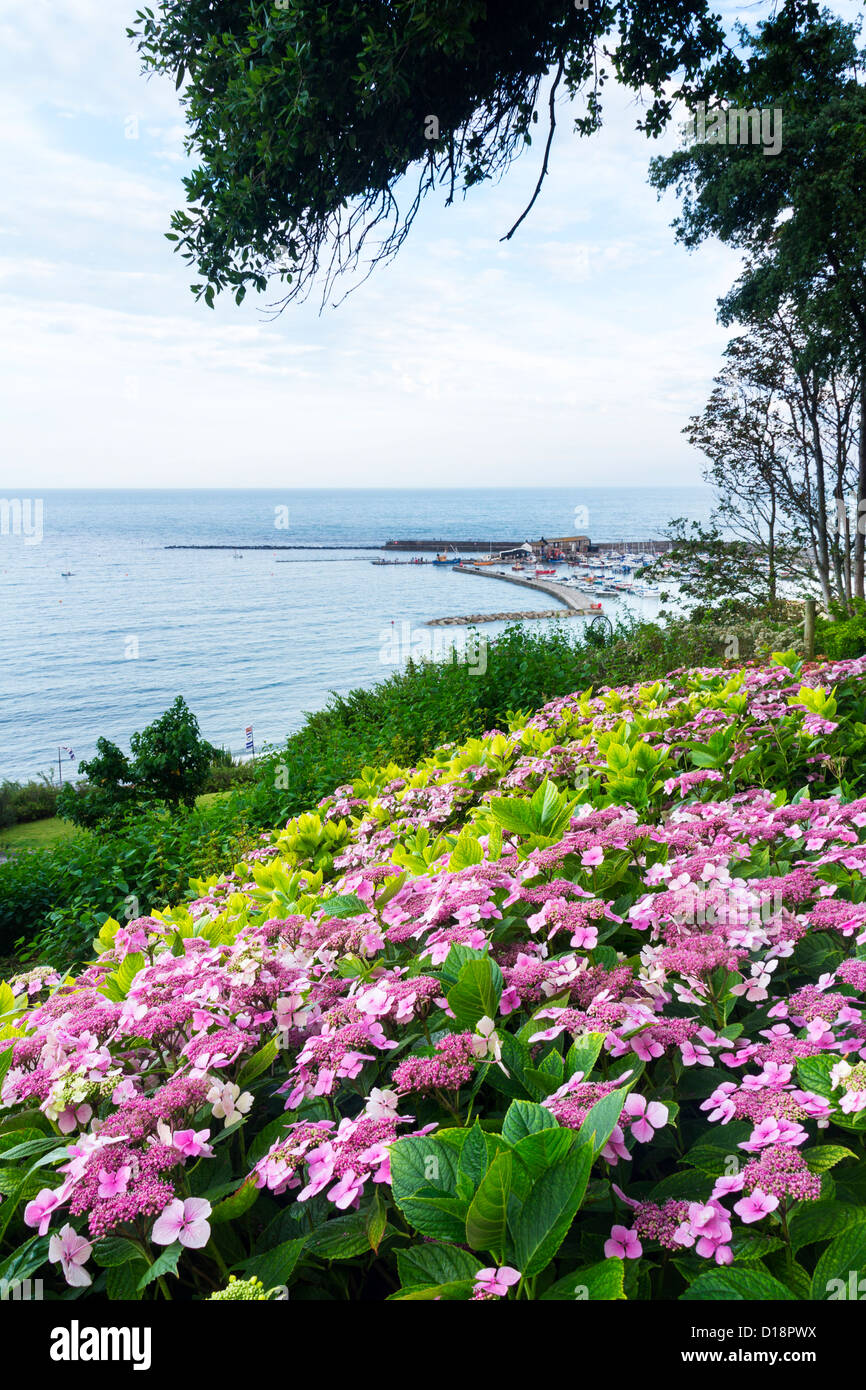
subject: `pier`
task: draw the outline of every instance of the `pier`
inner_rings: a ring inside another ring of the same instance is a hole
[[[567,609],[556,609],[552,610],[536,610],[512,612],[499,612],[433,619],[428,621],[427,626],[473,626],[484,623],[499,621],[520,621],[544,619],[567,619],[585,615],[575,610]]]
[[[402,540],[388,540],[382,548],[387,551],[409,551],[452,554],[456,552],[491,554],[515,555],[521,552],[524,542],[512,540],[448,540],[404,539]]]
[[[384,544],[358,543],[250,543],[241,541],[233,543],[174,543],[163,546],[164,550],[189,551],[346,551],[435,553],[451,555],[462,552],[469,554],[479,553],[511,558],[525,553],[526,542],[467,540],[462,541],[414,539],[410,540],[388,540]],[[586,536],[552,537],[530,543],[535,551],[556,548],[570,559],[598,556],[611,552],[659,555],[670,549],[672,542],[666,539],[637,541],[627,540],[594,543]]]
[[[435,619],[430,625],[449,625],[474,621],[488,621],[548,617],[588,616],[601,611],[601,604],[593,604],[589,596],[553,580],[522,576],[470,565],[454,565],[451,572],[475,575],[511,583],[550,595],[562,603],[566,611],[520,613],[516,614],[491,614],[483,618],[477,616],[473,619],[457,618]]]

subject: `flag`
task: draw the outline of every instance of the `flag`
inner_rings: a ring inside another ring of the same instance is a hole
[[[72,749],[67,746],[61,744],[60,751],[67,754],[69,759],[74,760],[75,755]]]
[[[246,726],[245,730],[246,738],[246,752],[254,752],[253,730],[253,726]]]

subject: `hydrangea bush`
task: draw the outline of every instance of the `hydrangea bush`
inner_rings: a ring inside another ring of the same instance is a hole
[[[53,1297],[245,1299],[824,1299],[848,1296],[851,1272],[866,1274],[866,888],[866,795],[860,796],[866,732],[866,660],[805,664],[784,652],[765,665],[679,671],[650,685],[577,693],[409,768],[373,768],[274,835],[226,875],[196,882],[185,905],[101,929],[92,960],[75,979],[43,965],[0,985],[0,1277],[8,1285],[38,1275]]]

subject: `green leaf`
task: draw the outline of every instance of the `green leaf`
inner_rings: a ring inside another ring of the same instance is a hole
[[[141,1278],[149,1270],[144,1258],[108,1268],[106,1279],[106,1293],[109,1300],[127,1302],[140,1300],[142,1296]]]
[[[538,1274],[552,1260],[564,1239],[583,1200],[594,1156],[591,1145],[584,1144],[547,1169],[533,1184],[519,1212],[511,1215],[510,1224],[515,1264],[525,1278]]]
[[[575,1135],[573,1131],[566,1128],[555,1127],[527,1135],[514,1146],[512,1152],[521,1162],[533,1178],[537,1178],[548,1169],[563,1159],[575,1143]]]
[[[435,1136],[404,1137],[391,1145],[391,1184],[393,1196],[398,1205],[421,1189],[428,1191],[433,1187],[447,1195],[455,1194],[459,1156],[450,1145],[440,1142]]]
[[[707,1180],[705,1175],[696,1170],[683,1170],[671,1174],[655,1187],[648,1196],[650,1200],[660,1204],[670,1199],[705,1202],[707,1187]]]
[[[546,777],[532,797],[530,803],[531,809],[535,818],[536,826],[539,831],[544,832],[550,827],[555,820],[562,805],[562,798],[554,784]]]
[[[855,1154],[848,1148],[838,1145],[824,1145],[803,1151],[802,1155],[810,1171],[814,1173],[823,1173],[831,1169],[845,1158],[856,1158]]]
[[[848,1206],[835,1201],[819,1201],[804,1204],[791,1220],[789,1228],[791,1247],[796,1250],[810,1244],[833,1238],[855,1226],[866,1221],[866,1208]]]
[[[484,855],[481,843],[464,830],[458,838],[448,863],[449,871],[456,872],[482,862]]]
[[[502,1137],[510,1144],[515,1144],[527,1136],[543,1130],[557,1128],[557,1122],[549,1110],[534,1102],[515,1100],[508,1109],[502,1127]]]
[[[22,1281],[30,1277],[47,1259],[50,1238],[47,1234],[43,1237],[36,1235],[32,1236],[21,1245],[0,1263],[0,1278],[8,1284]]]
[[[569,1078],[576,1072],[582,1072],[585,1079],[589,1076],[602,1048],[606,1034],[601,1032],[589,1032],[576,1037],[565,1058],[565,1073]]]
[[[467,1212],[465,1223],[465,1242],[475,1249],[489,1250],[499,1259],[502,1255],[505,1241],[508,1200],[512,1184],[512,1156],[507,1152],[498,1156],[484,1177]]]
[[[178,1264],[183,1248],[179,1242],[175,1242],[171,1245],[167,1246],[145,1271],[139,1280],[137,1287],[139,1291],[143,1291],[151,1282],[166,1274],[176,1274]]]
[[[683,1162],[713,1177],[718,1177],[728,1173],[729,1159],[738,1157],[738,1147],[740,1143],[748,1140],[753,1128],[750,1122],[736,1121],[725,1126],[717,1134],[709,1130],[702,1140],[685,1154]]]
[[[242,1266],[243,1273],[246,1278],[258,1277],[266,1289],[287,1285],[307,1243],[307,1235],[282,1243],[264,1254],[252,1257],[244,1262]]]
[[[405,1287],[396,1293],[389,1295],[388,1301],[469,1301],[474,1288],[474,1280],[463,1280],[434,1285],[426,1285],[410,1287]]]
[[[273,1038],[264,1043],[246,1062],[237,1077],[237,1084],[243,1089],[269,1068],[279,1053],[279,1044],[277,1039]]]
[[[818,1056],[799,1060],[797,1064],[797,1070],[798,1078],[803,1088],[814,1092],[824,1098],[831,1098],[833,1089],[830,1079],[830,1073],[834,1065],[842,1059],[825,1053]]]
[[[475,1273],[483,1266],[476,1256],[456,1246],[438,1242],[416,1245],[397,1253],[397,1263],[401,1284],[406,1287],[411,1286],[438,1285],[474,1277]]]
[[[784,1269],[784,1282],[799,1300],[810,1300],[811,1294],[811,1278],[809,1272],[802,1266],[792,1259],[786,1262]]]
[[[365,903],[355,894],[339,894],[322,900],[321,905],[322,909],[328,918],[344,919],[353,917],[369,911],[369,906]]]
[[[373,1201],[366,1214],[365,1224],[367,1237],[370,1248],[377,1252],[384,1236],[388,1225],[388,1205],[383,1199],[378,1187],[374,1193]]]
[[[592,1266],[578,1269],[558,1280],[541,1295],[541,1301],[608,1301],[625,1299],[624,1286],[625,1266],[620,1258],[610,1258]]]
[[[143,1261],[142,1249],[129,1239],[119,1237],[108,1237],[93,1246],[93,1259],[96,1264],[104,1268],[114,1268],[132,1261]]]
[[[116,971],[109,975],[99,990],[115,1002],[125,999],[135,978],[147,963],[145,957],[139,953],[133,953],[126,956]]]
[[[552,1078],[556,1083],[557,1087],[562,1084],[565,1075],[563,1058],[560,1052],[554,1047],[545,1055],[538,1065],[539,1072]]]
[[[536,1096],[545,1096],[552,1095],[559,1087],[561,1083],[555,1076],[551,1075],[549,1071],[545,1071],[538,1068],[526,1067],[524,1074],[524,1080]]]
[[[742,1231],[737,1231],[731,1242],[735,1263],[745,1263],[761,1260],[768,1254],[783,1247],[783,1242],[774,1236],[747,1229]]]
[[[530,1062],[530,1052],[528,1046],[513,1034],[503,1030],[499,1035],[502,1061],[508,1072],[506,1077],[498,1067],[489,1067],[485,1080],[498,1091],[509,1098],[522,1098],[527,1095],[535,1099],[544,1094],[527,1075]]]
[[[468,961],[462,968],[457,982],[447,994],[448,1003],[455,1016],[459,1029],[473,1029],[482,1016],[495,1019],[503,986],[503,977],[498,965],[489,958]]]
[[[439,974],[445,979],[452,983],[456,983],[463,967],[468,961],[483,959],[487,953],[486,948],[473,948],[460,943],[453,943],[450,948],[448,955],[439,968]]]
[[[587,1114],[578,1132],[577,1141],[579,1145],[592,1144],[595,1156],[604,1148],[620,1117],[628,1092],[626,1088],[622,1088],[608,1094],[595,1104]]]
[[[6,981],[0,980],[0,1020],[8,1017],[18,1012],[24,1005],[20,1003],[16,1004],[15,996],[11,987]]]
[[[43,1154],[52,1149],[57,1150],[58,1156],[66,1149],[59,1150],[56,1135],[49,1138],[41,1137],[24,1141],[17,1141],[0,1153],[0,1162],[7,1163],[36,1154]],[[0,1136],[0,1142],[7,1139],[14,1141],[17,1134],[34,1132],[28,1129],[27,1131],[14,1131]]]
[[[820,1256],[812,1277],[811,1296],[813,1300],[820,1301],[828,1300],[834,1295],[839,1298],[838,1284],[847,1289],[852,1274],[857,1282],[866,1272],[866,1223],[859,1223],[835,1238]]]
[[[536,833],[538,825],[529,800],[522,798],[492,798],[489,804],[491,813],[498,824],[511,834],[516,834],[525,837]]]
[[[463,1242],[465,1238],[465,1225],[466,1203],[455,1197],[430,1197],[419,1195],[402,1200],[399,1204],[408,1222],[422,1235],[443,1241]]]
[[[260,1194],[260,1190],[252,1177],[247,1177],[236,1190],[213,1207],[209,1220],[211,1225],[217,1225],[227,1221],[237,1219],[253,1206]]]
[[[722,1267],[702,1272],[680,1298],[686,1301],[796,1301],[795,1295],[784,1285],[764,1271],[730,1267]]]
[[[458,1169],[459,1174],[464,1175],[468,1178],[472,1192],[477,1188],[488,1168],[488,1152],[484,1134],[477,1118],[462,1146]]]
[[[370,1248],[366,1213],[358,1211],[349,1213],[326,1221],[307,1236],[307,1248],[309,1252],[323,1259],[330,1261],[349,1259],[368,1252]]]
[[[66,1154],[66,1145],[54,1149],[40,1157],[21,1174],[16,1186],[13,1187],[0,1205],[0,1240],[4,1234],[17,1210],[19,1204],[30,1188],[32,1176],[36,1170],[54,1161],[59,1157]],[[33,1140],[32,1143],[19,1145],[7,1151],[3,1158],[7,1160],[20,1149],[28,1149],[32,1154],[32,1146],[42,1142]]]

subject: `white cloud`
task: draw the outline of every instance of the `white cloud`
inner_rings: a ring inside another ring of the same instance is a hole
[[[269,321],[250,298],[239,310],[229,299],[211,313],[188,293],[196,273],[181,262],[164,237],[173,208],[182,205],[183,123],[173,82],[144,80],[116,7],[101,0],[31,0],[13,20],[0,20],[0,43],[11,71],[0,106],[7,157],[0,265],[0,302],[5,330],[0,350],[0,394],[9,485],[19,470],[31,485],[194,485],[524,484],[698,481],[700,460],[681,437],[682,426],[705,397],[727,335],[715,322],[715,302],[736,274],[736,257],[714,245],[690,256],[673,243],[671,199],[660,203],[645,181],[648,158],[664,147],[634,132],[638,107],[609,91],[605,129],[590,141],[575,138],[563,110],[549,180],[531,215],[510,242],[500,240],[532,195],[541,151],[534,145],[499,186],[475,190],[449,208],[425,206],[394,266],[378,270],[339,310],[318,315],[316,300]],[[133,116],[138,139],[124,138]]]

